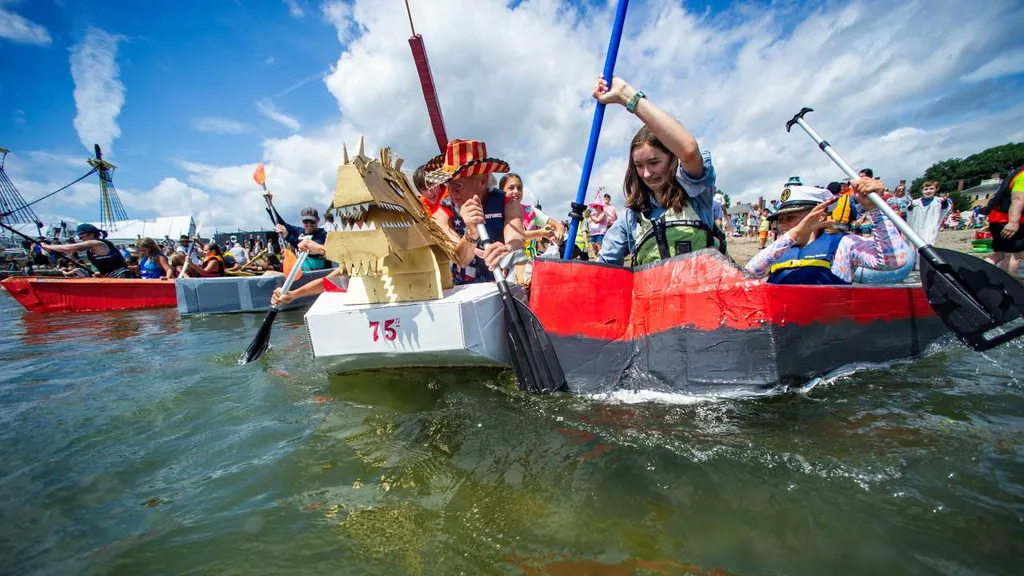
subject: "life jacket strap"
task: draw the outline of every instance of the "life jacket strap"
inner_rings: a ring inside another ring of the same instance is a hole
[[[831,264],[828,260],[818,259],[807,259],[803,260],[799,259],[794,259],[772,265],[770,268],[770,273],[774,273],[778,271],[797,268],[808,267],[822,267],[831,269]]]

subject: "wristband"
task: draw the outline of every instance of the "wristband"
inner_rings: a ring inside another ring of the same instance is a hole
[[[631,113],[635,113],[636,108],[640,100],[646,98],[646,94],[641,90],[637,90],[633,96],[626,106],[627,111]]]

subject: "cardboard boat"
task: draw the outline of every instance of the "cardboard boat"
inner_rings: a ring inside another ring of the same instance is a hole
[[[269,309],[271,297],[275,289],[283,285],[284,275],[261,276],[251,276],[182,278],[175,281],[176,301],[179,315],[236,313],[249,312],[263,312]],[[331,269],[304,271],[302,275],[293,285],[293,290],[315,280],[319,281],[330,273]],[[315,298],[310,297],[296,300],[283,307],[282,311],[303,308],[312,304]]]
[[[9,277],[0,283],[27,311],[44,313],[61,312],[109,311],[172,307],[176,305],[175,285],[172,281],[132,279],[84,278]]]
[[[884,362],[914,357],[948,332],[930,307],[921,286],[780,286],[753,279],[714,250],[704,250],[634,269],[595,263],[539,259],[533,265],[529,304],[551,337],[572,393],[602,393],[626,388],[694,394],[755,393],[783,385],[802,385],[815,377],[851,364]],[[323,294],[305,316],[313,354],[332,373],[404,366],[457,366],[507,363],[501,301],[493,284],[456,287],[439,300],[398,304],[345,305],[341,296]]]

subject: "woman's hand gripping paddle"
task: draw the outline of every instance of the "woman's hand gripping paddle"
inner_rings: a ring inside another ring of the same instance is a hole
[[[976,351],[989,350],[1024,334],[1024,286],[1009,274],[977,257],[929,245],[875,193],[868,197],[917,249],[920,256],[922,285],[931,306],[947,326],[962,341]],[[853,179],[860,177],[802,118],[813,109],[804,108],[786,123],[787,132],[795,125],[799,125],[846,175]]]
[[[279,310],[277,306],[271,305],[258,332],[246,351],[244,356],[238,361],[240,365],[248,364],[260,358],[268,349],[271,333],[273,323]],[[296,266],[294,266],[287,276],[281,290],[282,295],[287,293],[290,289],[297,276],[297,272],[301,270],[302,263],[309,252],[303,251],[297,256]]]
[[[568,389],[565,377],[550,339],[540,322],[526,304],[512,296],[499,264],[493,270],[503,306],[506,323],[506,339],[510,358],[517,380],[519,389],[540,394],[564,391]],[[484,225],[480,224],[477,229],[480,237],[479,247],[484,250],[491,243]]]
[[[278,224],[284,225],[275,218],[276,210],[273,205],[270,193],[265,183],[266,177],[264,165],[261,161],[254,171],[253,176],[254,181],[262,187],[264,191],[264,198],[267,205],[267,211],[271,218],[272,224],[275,228]],[[295,251],[284,245],[284,238],[281,238],[281,242],[283,255],[282,270],[285,275],[290,275],[292,270],[295,269],[297,258]],[[301,262],[298,262],[298,274],[294,279],[299,279],[302,275]]]

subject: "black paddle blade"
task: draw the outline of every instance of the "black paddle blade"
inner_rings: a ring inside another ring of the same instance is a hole
[[[950,250],[927,246],[920,251],[922,284],[931,305],[941,319],[959,339],[976,351],[985,351],[1024,335],[1024,288],[1018,280],[1003,270],[977,257]]]
[[[268,312],[259,330],[247,349],[244,357],[240,360],[240,364],[244,365],[259,359],[268,349],[271,333],[273,323],[276,317],[277,310],[272,308]]]
[[[549,336],[540,322],[526,304],[508,294],[504,301],[507,341],[511,362],[521,390],[542,394],[565,391],[569,388]]]

